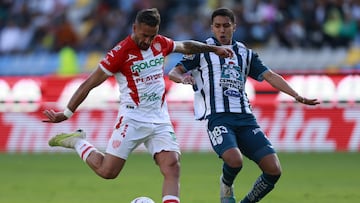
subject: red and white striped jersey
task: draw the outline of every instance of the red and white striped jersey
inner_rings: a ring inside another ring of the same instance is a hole
[[[169,115],[165,98],[165,91],[164,70],[165,57],[175,50],[175,44],[173,40],[157,34],[148,50],[140,50],[136,44],[130,36],[120,42],[111,50],[107,54],[100,62],[100,68],[109,75],[114,75],[119,85],[120,97],[120,106],[119,110],[120,114],[125,115],[133,119],[144,122],[159,123],[170,122]]]

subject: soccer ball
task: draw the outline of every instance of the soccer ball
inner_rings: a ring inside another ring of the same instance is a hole
[[[135,199],[130,202],[132,203],[155,203],[151,198],[147,197],[139,197],[135,198]]]

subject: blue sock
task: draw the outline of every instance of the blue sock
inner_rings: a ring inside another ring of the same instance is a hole
[[[280,175],[271,175],[263,173],[256,181],[252,189],[241,202],[242,203],[250,203],[257,202],[270,192],[274,187],[275,183],[277,182],[280,177]]]
[[[232,168],[225,163],[223,163],[223,169],[222,167],[223,175],[223,181],[226,185],[231,186],[233,183],[237,175],[240,171],[242,168],[243,167],[233,168]]]

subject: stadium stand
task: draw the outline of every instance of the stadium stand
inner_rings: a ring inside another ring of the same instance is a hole
[[[84,0],[65,1],[55,0],[15,0],[0,2],[0,68],[0,75],[43,75],[56,74],[59,67],[59,51],[66,46],[72,47],[78,54],[78,64],[82,72],[91,71],[99,60],[94,60],[93,52],[100,56],[107,50],[113,47],[116,42],[130,33],[134,15],[139,8],[158,7],[162,16],[162,23],[160,33],[178,40],[185,39],[191,39],[202,40],[210,34],[210,29],[208,19],[212,9],[223,6],[231,7],[237,15],[237,30],[235,37],[259,53],[265,63],[270,67],[282,73],[335,72],[358,72],[360,65],[360,58],[356,55],[360,42],[360,37],[357,26],[360,21],[360,2],[353,0],[323,1],[317,0],[270,1],[266,0],[232,0],[228,1],[210,0],[168,0],[148,1],[124,0],[115,1],[109,0],[98,0],[94,1]],[[332,24],[331,18],[334,12],[339,19],[340,24],[329,29]],[[171,60],[165,71],[169,70],[173,64]]]
[[[72,1],[50,0],[15,0],[0,2],[0,64],[0,76],[7,77],[58,76],[61,65],[60,53],[63,47],[71,47],[75,52],[79,70],[78,74],[91,72],[108,49],[112,48],[118,41],[130,33],[134,15],[140,9],[157,6],[162,16],[160,33],[177,40],[189,39],[202,40],[211,34],[208,20],[212,9],[223,6],[231,7],[237,15],[237,30],[234,37],[258,53],[265,64],[279,73],[288,76],[289,81],[297,91],[310,97],[316,97],[326,103],[351,101],[355,103],[360,102],[358,78],[360,71],[360,34],[356,25],[360,25],[360,2],[352,0],[327,1],[315,0],[272,1],[266,0],[232,0],[228,1],[210,0],[169,0],[147,1],[125,0],[114,1],[110,0],[76,0]],[[39,90],[34,86],[44,88],[33,81],[22,81],[15,85],[0,81],[0,102],[5,103],[13,102],[14,99],[36,104],[42,94],[52,94],[45,89]],[[258,97],[257,103],[276,95],[276,101],[283,103],[294,103],[293,99],[281,93],[273,92],[270,87],[250,82],[246,86],[250,101]],[[91,98],[91,103],[85,104],[84,108],[92,108],[100,102],[116,104],[119,95],[111,94],[117,91],[112,83],[106,83],[96,90],[99,97]],[[192,87],[172,84],[167,96],[170,101],[193,101]],[[59,99],[60,108],[82,80],[78,79],[67,84]],[[165,75],[181,58],[181,54],[171,54],[165,61]],[[340,24],[331,28],[332,32],[322,25],[332,25],[331,17],[335,12]],[[349,76],[339,82],[329,76],[337,74]],[[7,105],[1,105],[4,109]]]

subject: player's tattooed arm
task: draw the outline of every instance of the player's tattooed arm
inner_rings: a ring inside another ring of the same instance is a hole
[[[175,51],[175,52],[179,52],[185,54],[193,54],[207,52],[213,52],[221,57],[225,58],[234,56],[232,50],[228,48],[224,48],[219,46],[210,45],[200,42],[193,40],[186,40],[184,41],[175,41],[176,46]]]

